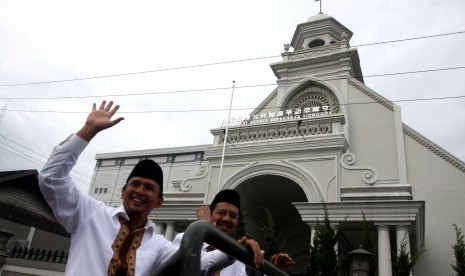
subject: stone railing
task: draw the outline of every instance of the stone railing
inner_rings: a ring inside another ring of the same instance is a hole
[[[12,258],[29,260],[36,261],[54,263],[59,263],[66,264],[68,258],[68,254],[63,251],[59,252],[58,250],[53,250],[39,249],[30,248],[14,247],[8,255],[8,257]]]
[[[348,41],[345,40],[331,45],[327,45],[323,47],[310,48],[297,51],[293,52],[287,52],[283,54],[283,60],[300,60],[304,59],[317,57],[322,56],[326,56],[340,52],[341,52],[350,48],[349,47]]]
[[[336,133],[345,122],[343,116],[339,114],[316,118],[305,118],[293,120],[246,125],[230,127],[228,131],[228,142],[233,144],[256,141],[280,139],[296,137],[306,137],[318,135]],[[215,137],[215,142],[218,146],[224,142],[225,132],[224,128],[212,129],[211,132]]]

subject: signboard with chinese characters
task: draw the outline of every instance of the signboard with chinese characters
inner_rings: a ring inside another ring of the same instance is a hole
[[[318,106],[298,108],[289,109],[258,114],[253,114],[252,116],[232,118],[229,121],[229,127],[235,126],[254,125],[259,124],[272,123],[282,121],[286,121],[305,118],[320,117],[332,115],[330,108],[330,106],[325,105],[323,106]],[[220,126],[221,128],[226,127],[228,120],[224,119]]]

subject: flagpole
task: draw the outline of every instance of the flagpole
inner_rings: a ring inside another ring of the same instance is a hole
[[[315,0],[315,2],[319,2],[320,4],[320,12],[318,13],[322,14],[322,0]]]
[[[233,80],[232,92],[231,93],[230,103],[228,117],[225,132],[223,147],[221,163],[220,168],[219,179],[218,183],[218,187],[217,192],[219,192],[221,188],[221,183],[223,167],[225,152],[226,145],[228,137],[228,133],[230,120],[231,111],[232,107],[234,92],[235,85],[235,81]]]

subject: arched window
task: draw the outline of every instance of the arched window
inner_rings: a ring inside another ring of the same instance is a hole
[[[312,48],[321,46],[325,45],[325,42],[321,39],[316,39],[312,41],[308,44],[309,49],[310,48]]]

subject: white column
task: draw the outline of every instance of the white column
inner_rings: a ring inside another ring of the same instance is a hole
[[[163,235],[164,230],[165,228],[165,224],[160,222],[156,222],[155,225],[156,223],[155,233],[158,234]]]
[[[165,238],[170,241],[172,241],[174,237],[174,224],[173,222],[169,222],[165,225],[167,225],[165,233]]]
[[[28,249],[30,249],[31,245],[34,235],[36,229],[35,227],[31,227],[27,238],[28,244]]]
[[[391,257],[390,239],[389,234],[389,225],[377,225],[378,231],[378,264],[379,276],[392,276]]]
[[[308,225],[310,229],[310,244],[313,246],[314,243],[313,242],[315,235],[315,225],[312,224],[308,224]]]

